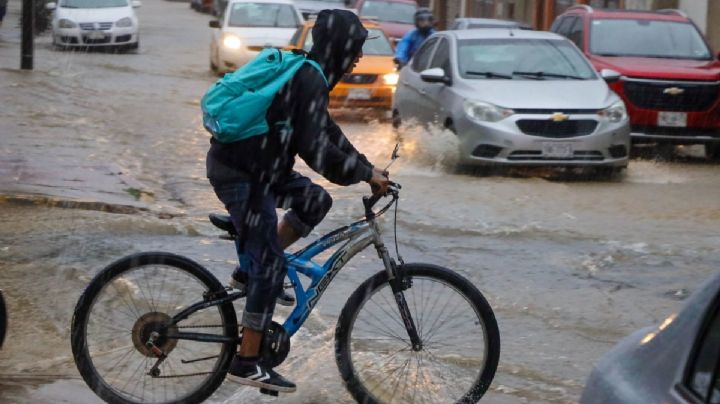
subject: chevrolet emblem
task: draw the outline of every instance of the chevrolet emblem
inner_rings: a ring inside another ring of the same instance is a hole
[[[666,94],[674,96],[676,96],[684,93],[685,91],[684,89],[676,87],[671,87],[663,90],[663,93]]]
[[[561,112],[556,112],[550,116],[550,119],[555,122],[561,122],[566,121],[570,118],[569,115],[565,114]]]

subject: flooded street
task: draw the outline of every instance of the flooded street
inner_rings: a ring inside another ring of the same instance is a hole
[[[233,244],[216,237],[221,233],[207,221],[207,213],[224,211],[205,177],[205,157],[210,135],[202,128],[199,99],[215,78],[209,70],[210,17],[190,11],[188,3],[146,0],[139,10],[142,43],[138,54],[84,53],[52,50],[48,34],[36,42],[36,71],[19,73],[19,31],[13,27],[21,3],[11,0],[9,16],[0,32],[0,185],[0,285],[10,305],[10,331],[0,355],[0,402],[99,402],[77,373],[70,349],[69,335],[73,308],[84,287],[100,269],[122,256],[141,251],[160,250],[185,255],[207,267],[224,283],[236,262]],[[399,250],[407,262],[428,262],[452,268],[472,280],[490,302],[498,320],[502,343],[499,369],[483,403],[576,403],[595,361],[624,336],[641,327],[658,323],[682,307],[683,300],[720,267],[720,166],[704,162],[692,149],[675,161],[633,160],[623,178],[607,181],[568,177],[555,178],[539,171],[493,175],[457,172],[454,166],[456,143],[453,133],[409,127],[402,130],[401,158],[391,168],[391,178],[403,185],[398,214]],[[338,315],[348,296],[361,282],[382,268],[373,250],[359,254],[338,276],[298,335],[280,372],[298,384],[298,392],[275,399],[226,381],[209,402],[352,403],[335,366],[333,332]],[[339,124],[357,148],[378,166],[385,166],[398,136],[389,123],[363,119],[360,113],[341,113]],[[327,188],[334,198],[333,209],[310,240],[362,216],[361,197],[370,191],[365,183],[345,188],[328,183],[299,161],[299,170]],[[96,168],[96,175],[73,182],[75,166]],[[388,243],[392,241],[392,215],[383,218]],[[121,171],[124,185],[110,188]],[[55,189],[62,179],[65,189]]]

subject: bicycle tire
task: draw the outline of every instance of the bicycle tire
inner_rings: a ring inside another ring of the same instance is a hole
[[[105,286],[124,273],[146,265],[157,265],[168,266],[193,276],[211,291],[219,291],[218,297],[225,295],[223,286],[210,272],[192,260],[178,255],[161,252],[144,252],[124,257],[104,268],[89,284],[79,299],[74,312],[71,329],[71,342],[74,359],[78,370],[86,383],[100,398],[110,403],[143,403],[144,401],[130,400],[116,392],[98,373],[93,365],[88,349],[86,330],[87,322],[93,303]],[[181,399],[166,401],[173,403],[197,403],[206,399],[222,384],[236,349],[236,343],[223,343],[218,359],[215,363],[215,369],[198,388]],[[236,314],[232,303],[226,303],[218,306],[223,330],[225,336],[237,336],[238,328]],[[199,301],[203,296],[197,296]]]
[[[496,320],[491,307],[481,293],[470,281],[458,274],[448,269],[434,265],[417,263],[404,265],[402,269],[406,277],[414,278],[419,277],[435,279],[451,286],[463,296],[473,308],[484,325],[485,338],[487,342],[484,366],[473,386],[462,398],[456,401],[460,403],[473,403],[479,401],[489,387],[494,377],[499,360],[500,350],[500,338]],[[355,320],[364,305],[376,292],[384,287],[389,287],[388,272],[383,270],[368,279],[356,289],[347,301],[338,320],[335,332],[335,351],[337,364],[346,388],[358,403],[373,404],[384,402],[379,398],[374,396],[363,383],[360,379],[353,363],[350,344]],[[389,401],[393,402],[394,393]]]

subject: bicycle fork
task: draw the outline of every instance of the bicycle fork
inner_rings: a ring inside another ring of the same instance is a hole
[[[412,286],[411,279],[404,276],[402,268],[398,267],[394,259],[390,255],[381,238],[377,224],[373,221],[371,226],[375,234],[375,245],[378,255],[382,261],[388,274],[390,284],[393,295],[398,307],[402,320],[411,342],[413,351],[421,351],[423,348],[422,342],[413,319],[403,292]]]

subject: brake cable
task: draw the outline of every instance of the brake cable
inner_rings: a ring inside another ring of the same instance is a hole
[[[404,261],[402,257],[399,252],[398,242],[397,231],[397,219],[399,200],[399,196],[398,196],[395,202],[394,223],[394,238],[396,253],[400,265],[404,265]]]

